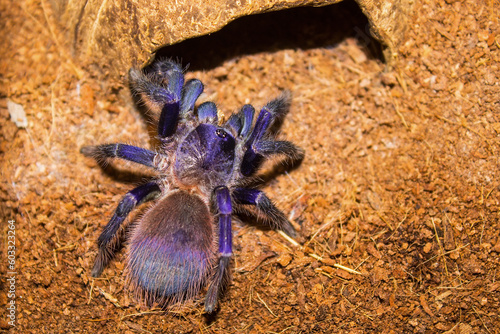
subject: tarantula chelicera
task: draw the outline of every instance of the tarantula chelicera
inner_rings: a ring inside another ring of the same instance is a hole
[[[232,246],[231,216],[240,213],[254,215],[273,228],[282,230],[290,236],[295,234],[294,228],[284,215],[262,191],[248,186],[266,157],[279,154],[294,160],[303,159],[303,150],[288,141],[275,140],[274,123],[285,115],[289,107],[289,94],[284,94],[263,107],[254,123],[254,108],[247,104],[221,125],[218,120],[216,104],[207,102],[194,106],[203,89],[203,84],[197,78],[185,82],[182,68],[175,61],[163,60],[143,71],[132,69],[130,73],[131,86],[150,110],[160,115],[156,119],[160,147],[155,151],[119,143],[82,147],[81,152],[85,155],[100,160],[108,158],[119,158],[143,165],[156,171],[156,178],[129,191],[120,202],[109,222],[98,239],[98,253],[91,273],[93,277],[98,277],[116,252],[121,226],[130,212],[141,203],[151,200],[156,201],[133,225],[128,236],[126,267],[126,282],[140,300],[149,305],[167,306],[194,297],[203,288],[207,287],[205,309],[209,314],[215,310],[218,298],[229,278],[229,269]]]

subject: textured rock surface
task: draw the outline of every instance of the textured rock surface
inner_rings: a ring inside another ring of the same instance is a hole
[[[68,2],[64,0],[51,0],[54,15],[65,32],[67,45],[71,47],[73,56],[80,62],[93,62],[101,64],[110,64],[109,72],[112,76],[124,74],[131,66],[145,63],[155,51],[164,46],[174,44],[190,38],[207,34],[217,31],[236,18],[244,16],[302,6],[323,6],[339,2],[339,0],[316,1],[312,0],[265,0],[251,1],[215,0],[210,2],[187,0],[174,1],[170,0],[125,0],[121,1],[101,0],[74,0]],[[372,32],[386,48],[384,52],[386,59],[390,62],[397,47],[403,38],[409,15],[413,6],[413,0],[395,0],[385,1],[380,6],[379,1],[367,0],[356,0],[370,22]]]

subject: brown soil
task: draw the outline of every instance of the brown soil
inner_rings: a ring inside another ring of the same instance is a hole
[[[110,142],[126,142],[148,147],[151,141],[147,126],[131,99],[125,80],[103,80],[88,67],[73,63],[47,8],[47,1],[0,2],[1,55],[0,59],[1,193],[0,211],[2,231],[1,258],[0,329],[20,333],[368,333],[500,333],[500,277],[499,164],[500,30],[497,1],[421,1],[416,3],[416,16],[393,69],[387,69],[377,56],[374,41],[366,38],[364,25],[345,27],[346,21],[328,37],[335,24],[323,23],[321,42],[300,46],[277,43],[277,48],[242,50],[202,71],[194,64],[187,76],[200,78],[206,85],[204,100],[216,100],[225,116],[246,102],[259,107],[285,89],[293,91],[293,106],[282,127],[282,135],[305,149],[306,157],[301,165],[268,181],[264,189],[299,228],[298,247],[277,233],[238,223],[233,228],[235,245],[233,280],[216,316],[205,317],[202,304],[171,314],[140,308],[123,287],[123,251],[98,280],[90,279],[97,237],[124,193],[143,178],[142,170],[115,161],[106,171],[79,153],[80,146]],[[7,265],[8,220],[14,220],[16,241],[16,328],[8,326],[7,310],[10,270]],[[24,106],[29,124],[25,130],[10,120],[7,99]]]

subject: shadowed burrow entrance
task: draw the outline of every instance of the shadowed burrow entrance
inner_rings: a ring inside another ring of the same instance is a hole
[[[352,37],[357,39],[369,58],[383,60],[381,44],[371,36],[369,30],[369,22],[356,3],[352,0],[347,0],[337,4],[320,7],[302,7],[279,11],[242,17],[232,22],[219,31],[208,35],[198,37],[159,49],[156,53],[156,58],[171,58],[179,60],[184,64],[190,64],[189,71],[210,70],[220,65],[225,61],[242,56],[265,52],[272,52],[284,49],[332,48],[347,38]]]

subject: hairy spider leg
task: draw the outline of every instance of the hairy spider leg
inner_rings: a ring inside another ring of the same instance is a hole
[[[229,266],[232,253],[232,234],[231,221],[232,207],[230,193],[227,187],[223,186],[220,186],[215,189],[215,196],[219,214],[219,259],[206,296],[205,307],[205,311],[208,313],[212,313],[217,306],[218,298],[224,288],[225,284],[229,278]]]
[[[255,110],[253,106],[249,104],[246,104],[241,108],[239,112],[241,121],[242,123],[242,128],[239,134],[241,138],[246,138],[250,133],[254,116]]]
[[[166,138],[172,136],[175,132],[179,117],[182,93],[182,89],[184,84],[184,76],[179,65],[173,62],[169,62],[164,64],[166,66],[164,75],[168,81],[166,88],[155,87],[157,89],[164,90],[163,95],[164,98],[158,124],[158,134],[160,138]]]
[[[108,158],[119,158],[144,165],[150,167],[154,167],[153,163],[154,159],[157,154],[154,152],[143,148],[137,147],[130,145],[117,143],[115,144],[106,144],[94,146],[86,146],[81,148],[80,152],[86,156],[91,157],[99,161]]]
[[[242,128],[242,121],[239,113],[237,114],[232,114],[228,120],[226,121],[225,125],[229,126],[238,136]]]
[[[255,110],[251,105],[247,104],[242,107],[237,114],[232,114],[228,120],[225,124],[234,130],[240,138],[245,138],[249,133],[251,129],[252,124]]]
[[[205,102],[198,106],[197,111],[199,121],[204,122],[210,122],[217,123],[218,119],[217,114],[217,108],[214,102]]]
[[[91,273],[92,277],[98,277],[102,272],[112,258],[116,249],[115,238],[120,227],[131,211],[137,206],[145,202],[156,198],[161,192],[160,188],[156,182],[152,181],[137,187],[127,193],[119,203],[112,217],[101,234],[98,239],[98,253]]]
[[[242,160],[241,167],[241,174],[247,177],[253,175],[257,170],[260,166],[263,160],[263,156],[255,151],[254,147],[255,143],[259,141],[265,133],[270,124],[272,115],[267,111],[263,109],[259,114],[259,115],[252,132],[251,133],[245,144],[246,150]]]
[[[180,106],[180,113],[183,115],[194,110],[195,103],[203,91],[204,87],[201,81],[197,79],[192,79],[187,81],[183,88]]]
[[[169,60],[165,60],[154,66],[152,70],[145,72],[134,70],[130,70],[130,78],[133,90],[142,95],[146,104],[153,110],[159,111],[160,115],[158,121],[158,135],[161,139],[165,139],[173,135],[176,130],[180,115],[184,115],[193,110],[196,101],[204,89],[203,84],[197,79],[192,79],[184,83],[184,75],[181,66],[176,62]]]
[[[175,68],[175,70],[182,71],[180,64],[173,60],[166,58],[168,59],[163,59],[153,64],[152,68],[146,69],[146,72],[155,76],[155,80],[162,84],[167,84],[168,82],[169,72],[172,71],[172,68]]]
[[[272,228],[281,230],[293,238],[296,234],[296,233],[294,228],[281,210],[278,209],[267,196],[265,193],[257,189],[243,188],[236,188],[233,192],[234,200],[239,204],[252,205],[256,207],[260,216],[264,218],[264,222],[268,224]]]
[[[255,153],[264,156],[268,156],[276,154],[282,154],[292,159],[301,160],[304,155],[304,151],[292,143],[288,141],[260,140],[262,141],[257,142],[254,146]]]
[[[256,150],[256,145],[265,137],[275,120],[282,117],[287,111],[289,106],[289,96],[285,94],[278,98],[271,101],[262,108],[253,129],[245,143],[246,150],[241,163],[241,173],[245,176],[250,176],[254,174],[263,162],[264,155],[260,153]]]

